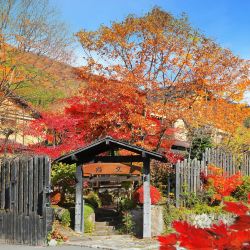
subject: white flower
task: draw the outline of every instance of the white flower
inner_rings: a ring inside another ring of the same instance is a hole
[[[219,214],[221,215],[213,214],[201,214],[199,215],[191,215],[189,219],[189,223],[197,228],[208,228],[212,226],[214,224],[218,224],[221,222],[222,222],[227,225],[231,225],[234,223],[235,217],[230,214]]]
[[[51,239],[48,243],[49,246],[56,246],[57,245],[57,241],[55,239]]]
[[[195,215],[191,216],[191,224],[196,227],[199,228],[207,228],[211,226],[213,220],[212,219],[210,215],[206,214],[203,214],[199,215]]]

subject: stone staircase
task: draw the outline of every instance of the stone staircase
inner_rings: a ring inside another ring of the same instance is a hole
[[[95,230],[93,234],[93,235],[100,236],[115,235],[119,234],[116,230],[116,229],[120,222],[118,214],[114,209],[110,209],[100,208],[95,211],[95,220],[96,218],[95,226]]]

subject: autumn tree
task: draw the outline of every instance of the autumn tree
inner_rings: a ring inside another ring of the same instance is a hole
[[[114,22],[109,26],[102,25],[98,30],[94,31],[81,30],[76,34],[84,50],[84,57],[87,64],[84,70],[84,74],[102,76],[120,82],[125,85],[130,85],[137,89],[145,92],[147,112],[161,120],[161,126],[159,140],[156,145],[156,149],[160,148],[161,141],[164,137],[167,128],[178,118],[188,121],[191,129],[203,126],[209,126],[221,129],[231,134],[244,120],[248,112],[244,104],[239,104],[249,85],[249,64],[244,60],[236,56],[229,50],[223,48],[197,30],[191,27],[186,16],[177,18],[159,8],[155,8],[143,17],[129,16],[121,22]]]
[[[39,60],[41,71],[50,67],[55,59],[57,61],[69,62],[71,55],[71,39],[67,32],[66,25],[60,22],[55,12],[52,8],[47,0],[0,0],[0,102],[1,116],[5,118],[6,107],[10,104],[6,100],[8,97],[13,96],[12,92],[23,87],[31,82],[39,85],[38,76],[41,72],[35,69],[36,64]],[[5,128],[10,124],[6,124],[0,127],[1,133],[8,136],[9,132],[6,135]],[[32,61],[26,60],[33,57]]]
[[[154,149],[159,140],[160,122],[157,118],[151,117],[147,112],[146,100],[144,91],[135,88],[129,84],[122,84],[119,82],[110,81],[101,77],[97,77],[98,81],[89,80],[88,88],[83,89],[78,96],[64,100],[65,108],[61,114],[43,114],[42,118],[32,122],[31,126],[26,132],[42,139],[40,144],[31,146],[32,150],[37,153],[47,153],[53,158],[91,142],[97,139],[104,137],[108,135],[114,138],[124,140],[136,145],[145,147],[149,149]],[[167,155],[172,143],[170,139],[165,138],[160,145],[163,152]],[[172,129],[166,131],[168,135],[172,135]]]
[[[26,81],[30,81],[36,76],[24,71],[25,58],[28,53],[46,58],[47,57],[57,61],[65,61],[70,60],[70,42],[72,41],[67,33],[66,26],[59,21],[55,11],[50,6],[47,0],[37,1],[39,0],[0,0],[0,53],[1,77],[0,88],[2,93],[16,88]],[[48,67],[51,65],[44,65],[44,67]]]

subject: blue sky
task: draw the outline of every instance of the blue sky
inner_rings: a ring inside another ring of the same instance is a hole
[[[133,14],[141,16],[149,11],[156,5],[178,17],[184,12],[188,15],[191,25],[213,39],[223,47],[229,48],[237,55],[245,59],[250,59],[250,0],[50,0],[51,3],[59,10],[61,17],[68,25],[73,34],[81,29],[94,30],[98,28],[101,24],[108,25],[113,21],[121,21],[129,14]],[[82,65],[81,52],[79,44],[76,50],[77,59],[75,65]],[[246,96],[247,101],[250,105],[250,92]]]
[[[165,10],[170,12],[176,16],[180,16],[183,11],[187,14],[193,27],[200,29],[203,33],[217,41],[221,46],[229,48],[236,54],[246,59],[250,59],[250,0],[165,0],[51,0],[52,4],[56,6],[59,10],[63,20],[68,24],[72,32],[77,32],[82,28],[90,30],[95,30],[102,24],[108,25],[113,21],[120,21],[130,13],[140,16],[148,12],[153,6],[158,6]]]

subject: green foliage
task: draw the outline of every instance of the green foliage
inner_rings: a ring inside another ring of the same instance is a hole
[[[237,202],[237,199],[231,196],[224,196],[223,199],[223,201],[236,202]]]
[[[127,234],[132,234],[135,224],[133,220],[133,218],[130,212],[126,211],[124,213],[123,211],[122,222],[123,226],[122,227],[122,232],[126,233]]]
[[[189,213],[196,214],[220,214],[224,213],[223,207],[221,206],[212,206],[205,203],[201,203],[203,204],[198,204],[193,207],[193,208],[189,210],[191,212]]]
[[[190,157],[191,159],[198,158],[196,159],[200,160],[202,159],[202,155],[206,148],[211,148],[212,146],[212,140],[210,136],[203,136],[199,137],[193,138],[191,147],[190,152]]]
[[[135,199],[125,198],[120,200],[120,204],[118,205],[120,205],[120,209],[121,211],[125,211],[130,210],[136,207],[136,202],[133,200]]]
[[[65,208],[61,207],[57,205],[53,205],[52,207],[54,208],[55,218],[64,226],[70,226],[71,222],[71,215],[69,210]]]
[[[17,89],[13,89],[17,94],[23,97],[34,105],[37,106],[41,106],[44,108],[48,106],[51,103],[58,99],[66,97],[65,91],[57,87],[53,86],[56,81],[55,77],[44,70],[34,67],[34,65],[24,64],[19,67],[20,74],[25,75],[23,76],[27,75],[31,78],[24,81],[19,85]]]
[[[70,213],[68,209],[64,209],[63,213],[61,217],[61,224],[65,226],[70,226],[71,220]]]
[[[199,204],[206,204],[211,203],[211,200],[214,194],[214,190],[212,188],[205,190],[201,192],[196,193],[190,192],[187,191],[187,187],[185,184],[183,187],[183,192],[181,193],[181,197],[183,202],[187,208],[191,208]]]
[[[176,207],[172,205],[168,205],[164,210],[164,212],[163,217],[166,230],[166,234],[167,233],[173,232],[172,227],[172,222],[178,220],[185,220],[187,219],[187,215],[189,210],[188,209],[184,207],[176,208]]]
[[[65,97],[65,93],[60,90],[56,89],[50,89],[50,91],[42,86],[36,86],[38,87],[33,86],[33,84],[28,82],[24,82],[20,87],[20,88],[15,91],[17,94],[25,98],[25,100],[26,100],[31,103],[35,106],[39,106],[45,108],[47,108],[50,104],[59,99],[61,99]]]
[[[126,188],[124,189],[129,190],[130,187],[131,189],[132,183],[131,181],[123,181],[121,184],[123,188]]]
[[[249,117],[245,119],[243,123],[244,127],[249,128],[250,128],[250,117]]]
[[[85,204],[84,209],[84,232],[87,233],[92,233],[94,229],[94,224],[90,219],[90,215],[95,212],[94,211],[94,210],[90,205],[86,204]]]
[[[51,177],[52,185],[55,186],[59,186],[64,185],[68,186],[72,180],[75,180],[76,165],[74,164],[70,165],[62,163],[57,163],[52,166]]]
[[[244,176],[243,179],[243,183],[239,186],[237,187],[235,191],[232,195],[232,196],[238,200],[245,201],[247,201],[247,196],[249,192],[250,194],[250,177],[248,176]]]
[[[60,204],[64,204],[72,202],[74,198],[75,188],[75,179],[76,165],[74,164],[70,165],[61,163],[57,163],[57,164],[52,165],[51,178],[52,186],[59,188],[60,188],[60,192],[62,195],[61,199]]]
[[[97,193],[93,192],[90,192],[85,198],[85,202],[89,204],[94,208],[98,208],[101,207],[102,204],[100,199]]]

